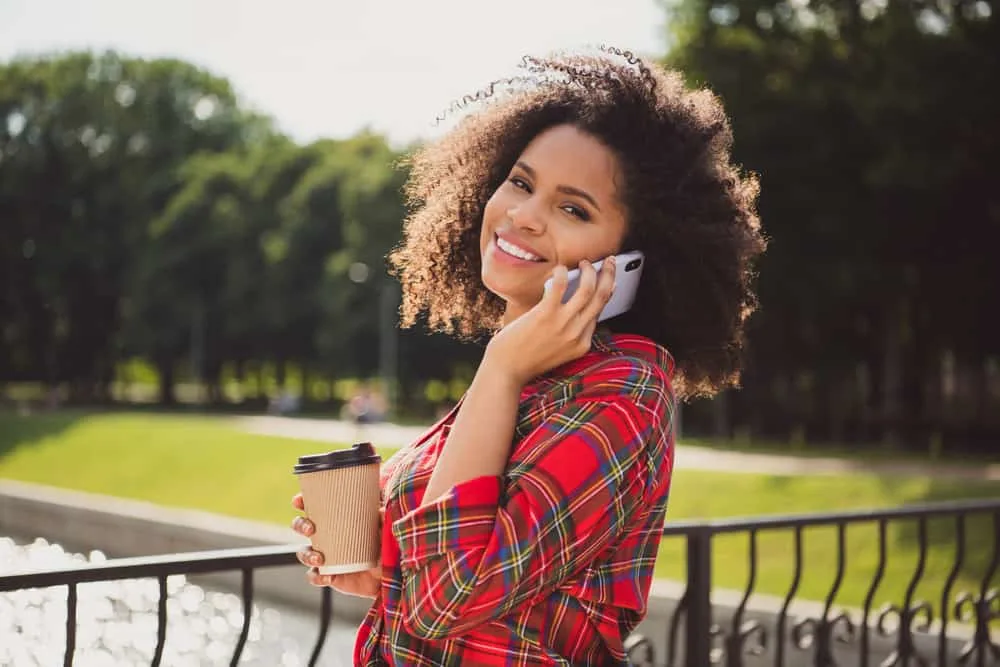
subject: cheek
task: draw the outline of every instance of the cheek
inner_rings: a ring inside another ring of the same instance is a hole
[[[596,261],[615,253],[618,246],[617,239],[605,233],[581,235],[578,231],[564,234],[558,254],[558,263],[575,269],[584,258],[591,261]]]
[[[494,194],[487,202],[483,209],[481,231],[481,238],[484,244],[492,235],[493,231],[496,227],[499,220],[498,215],[503,210],[498,201],[498,195]]]
[[[497,190],[490,198],[485,205],[483,216],[486,223],[495,223],[502,215],[505,209],[504,201],[505,197],[501,190]]]

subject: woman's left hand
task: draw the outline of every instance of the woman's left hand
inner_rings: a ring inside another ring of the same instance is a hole
[[[321,575],[317,569],[324,564],[323,554],[309,546],[305,546],[297,552],[297,558],[304,565],[310,568],[306,576],[310,584],[320,587],[329,586],[344,594],[368,598],[375,598],[380,590],[382,572],[380,566],[358,572],[330,575]],[[310,538],[315,531],[315,525],[305,517],[301,516],[295,518],[292,524],[293,531]],[[299,493],[293,497],[292,504],[297,510],[304,511],[303,495]],[[384,518],[384,510],[380,510],[380,525]]]
[[[553,272],[553,286],[533,308],[501,329],[491,340],[486,349],[483,364],[510,375],[511,380],[521,386],[545,372],[584,355],[589,351],[598,316],[610,298],[614,285],[615,266],[613,258],[609,257],[603,264],[599,274],[588,261],[580,263],[580,284],[575,294],[563,305],[562,299],[568,285],[567,268],[560,266]]]

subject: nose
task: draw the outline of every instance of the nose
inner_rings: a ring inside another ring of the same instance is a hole
[[[544,213],[540,209],[539,203],[533,198],[528,198],[507,209],[507,215],[515,227],[527,233],[537,234],[542,233],[545,229]]]

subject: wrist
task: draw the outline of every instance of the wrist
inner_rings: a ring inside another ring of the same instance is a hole
[[[491,353],[488,345],[477,374],[494,387],[498,385],[503,389],[518,395],[530,378],[523,378],[510,363],[499,359]]]

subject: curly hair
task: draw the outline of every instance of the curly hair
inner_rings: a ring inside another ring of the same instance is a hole
[[[485,205],[534,136],[555,125],[570,124],[599,140],[617,156],[623,175],[617,194],[626,213],[627,231],[623,250],[642,249],[647,259],[633,309],[604,323],[610,330],[646,336],[669,350],[676,362],[675,386],[681,397],[707,396],[738,383],[746,320],[756,307],[753,261],[767,246],[756,211],[758,180],[731,163],[732,136],[729,121],[717,97],[707,90],[687,90],[681,76],[619,49],[603,48],[601,54],[557,54],[543,58],[525,57],[520,65],[525,74],[501,80],[453,105],[452,111],[472,105],[481,106],[442,138],[421,147],[407,159],[411,170],[405,192],[411,212],[404,223],[402,240],[389,256],[390,269],[402,284],[402,325],[411,327],[423,314],[429,327],[466,339],[486,334],[498,328],[505,304],[482,284],[479,237]]]

